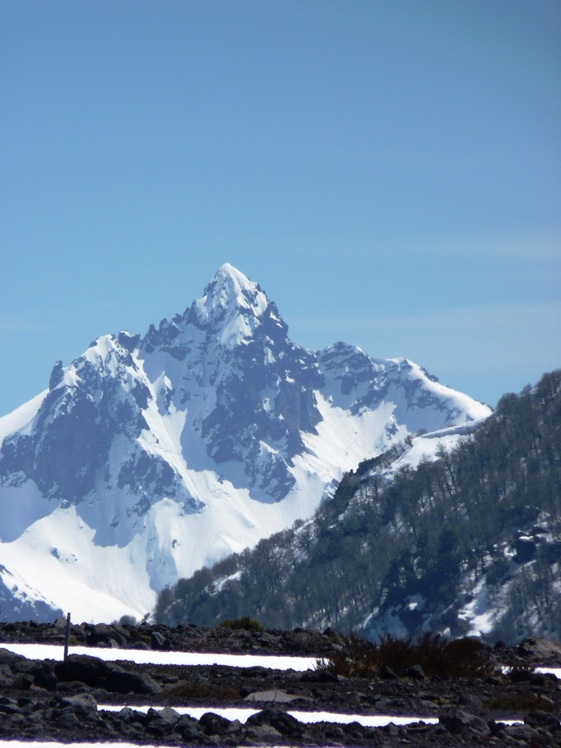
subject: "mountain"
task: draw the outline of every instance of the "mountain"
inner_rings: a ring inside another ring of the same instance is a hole
[[[488,416],[490,408],[444,386],[408,359],[374,360],[358,348],[341,343],[314,353],[290,342],[286,324],[260,287],[230,265],[224,265],[187,311],[150,328],[144,336],[123,332],[98,338],[68,367],[55,363],[47,390],[0,421],[0,603],[5,618],[44,618],[61,609],[82,620],[112,620],[126,614],[142,616],[153,608],[158,591],[192,573],[312,515],[323,500],[331,495],[343,472],[412,434],[465,424]]]
[[[505,395],[493,415],[484,421],[457,429],[414,437],[361,464],[357,471],[345,474],[332,500],[324,504],[310,520],[260,542],[254,550],[235,555],[161,593],[156,618],[167,623],[191,622],[210,625],[231,617],[253,616],[270,628],[317,627],[335,626],[345,633],[356,631],[375,640],[385,635],[417,637],[425,631],[454,636],[472,635],[515,643],[530,635],[561,639],[561,370],[544,376],[535,388],[527,388],[519,395]],[[438,439],[442,447],[429,452],[426,445]]]

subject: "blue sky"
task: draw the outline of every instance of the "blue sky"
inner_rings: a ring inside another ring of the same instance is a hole
[[[98,335],[125,329],[140,332],[190,305],[223,262],[230,262],[256,282],[275,300],[294,341],[315,350],[341,339],[358,345],[375,357],[408,356],[445,382],[493,406],[503,392],[516,391],[561,364],[561,4],[556,0],[134,0],[4,0],[0,6],[0,415],[8,412],[44,389],[56,359],[68,364]]]

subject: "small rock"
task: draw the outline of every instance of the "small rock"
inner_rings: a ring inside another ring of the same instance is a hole
[[[273,689],[266,691],[254,692],[245,697],[244,701],[258,702],[289,703],[293,701],[305,698],[301,696],[290,694],[280,690]]]
[[[490,734],[490,729],[486,722],[479,717],[467,713],[462,710],[455,710],[452,712],[440,715],[439,720],[440,724],[449,732],[453,734],[474,733],[479,736],[485,736]]]
[[[174,731],[180,734],[185,742],[188,743],[199,739],[203,734],[198,720],[192,718],[187,715],[181,715],[180,718],[174,727]]]
[[[540,710],[530,711],[526,716],[525,714],[524,723],[535,729],[543,728],[550,732],[558,732],[561,728],[559,717],[556,714],[547,712]]]
[[[247,728],[247,736],[253,740],[258,742],[265,741],[276,741],[282,737],[281,733],[270,725],[264,724],[262,725],[252,725]]]
[[[87,693],[83,693],[71,696],[62,696],[58,698],[58,703],[62,708],[69,707],[78,712],[85,713],[97,713],[97,702],[91,694]]]
[[[147,674],[131,672],[118,668],[114,668],[102,679],[98,680],[98,686],[112,692],[120,693],[151,694],[156,694],[161,692],[161,687],[156,683],[152,677]]]
[[[169,648],[169,640],[157,631],[151,632],[151,646],[153,650],[164,650]]]
[[[268,725],[275,728],[281,735],[291,737],[299,737],[304,733],[304,729],[297,719],[283,710],[275,707],[267,707],[267,708],[249,717],[246,724],[252,726]]]
[[[83,655],[71,654],[64,660],[55,664],[54,671],[56,676],[59,681],[79,681],[85,683],[90,686],[95,686],[101,678],[105,677],[110,671],[109,665],[100,659],[89,655]]]
[[[526,745],[530,746],[535,745],[540,745],[537,742],[539,735],[538,731],[526,724],[506,725],[500,734],[503,741],[508,737],[513,741],[519,741],[519,745]]]
[[[394,672],[392,668],[385,664],[379,671],[379,677],[384,680],[393,680],[398,678],[398,675]]]
[[[221,716],[211,712],[207,712],[201,716],[199,723],[206,735],[224,735],[229,731],[230,725],[230,721],[227,719]]]
[[[159,723],[163,726],[169,728],[173,728],[179,720],[181,715],[174,709],[170,707],[165,707],[164,709],[158,710],[150,708],[147,713],[147,721],[150,723],[154,722]]]
[[[15,714],[20,712],[20,707],[17,701],[11,698],[7,697],[0,697],[0,714]]]
[[[410,667],[405,671],[405,675],[415,680],[424,680],[426,676],[424,671],[421,665],[417,664]]]
[[[300,678],[302,682],[312,682],[323,683],[334,683],[338,682],[338,677],[334,674],[327,670],[322,668],[317,670],[312,670],[304,672]]]
[[[7,649],[0,647],[0,665],[4,665],[11,666],[18,662],[22,662],[25,658]]]

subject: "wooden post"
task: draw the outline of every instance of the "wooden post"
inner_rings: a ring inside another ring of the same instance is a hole
[[[65,638],[64,645],[64,660],[66,660],[68,653],[70,633],[71,615],[68,611],[66,622]]]

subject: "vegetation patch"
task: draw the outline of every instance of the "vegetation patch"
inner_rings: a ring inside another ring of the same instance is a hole
[[[178,698],[183,699],[192,699],[209,700],[211,703],[215,701],[234,701],[241,698],[239,690],[233,687],[212,685],[211,683],[198,683],[187,681],[179,683],[171,688],[166,690],[166,696],[175,703]]]
[[[458,639],[450,641],[438,635],[425,633],[416,644],[410,639],[400,639],[386,636],[378,643],[367,641],[354,636],[349,639],[348,646],[343,650],[334,654],[326,660],[318,662],[317,668],[326,670],[333,674],[348,677],[377,677],[383,669],[390,669],[399,677],[407,676],[411,668],[421,666],[426,677],[481,677],[498,675],[499,671],[490,649],[477,639],[471,638]]]
[[[532,711],[540,710],[547,712],[556,712],[556,707],[550,700],[542,698],[539,694],[531,693],[502,693],[484,703],[485,707],[490,710],[502,712],[509,714],[523,714]]]
[[[259,632],[265,632],[265,627],[254,619],[248,616],[235,619],[227,619],[220,623],[220,627],[236,630],[241,630]]]

